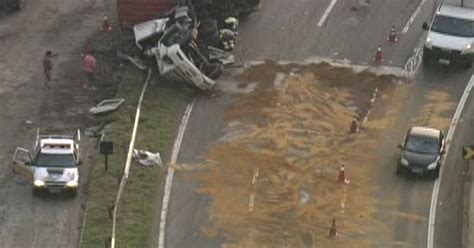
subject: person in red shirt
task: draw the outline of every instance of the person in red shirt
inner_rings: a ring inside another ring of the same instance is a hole
[[[45,79],[44,83],[45,87],[49,88],[50,87],[49,84],[51,81],[51,75],[53,68],[53,58],[57,56],[58,55],[57,53],[53,53],[52,50],[47,50],[43,58],[42,64],[43,62],[43,68]]]
[[[94,52],[90,50],[90,53],[86,54],[84,57],[84,70],[86,74],[86,81],[83,88],[95,90],[96,78],[96,59],[94,56]]]

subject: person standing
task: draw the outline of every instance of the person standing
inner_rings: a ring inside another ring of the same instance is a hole
[[[91,49],[90,53],[87,53],[84,57],[84,69],[86,76],[86,81],[83,88],[88,89],[95,90],[96,72],[96,60],[94,56],[94,53]]]
[[[53,61],[52,61],[54,57],[58,56],[58,54],[53,52],[52,50],[47,50],[44,56],[43,61],[43,66],[45,79],[44,83],[45,87],[50,88],[50,83],[52,78],[51,73],[52,75],[53,65]]]

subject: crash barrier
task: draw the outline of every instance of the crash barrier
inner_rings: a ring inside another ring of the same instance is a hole
[[[414,51],[413,55],[409,58],[404,66],[404,76],[410,78],[412,78],[419,67],[421,63],[423,54],[423,52],[421,48],[415,48]]]
[[[131,163],[133,154],[135,141],[138,125],[140,114],[141,105],[148,85],[151,78],[152,70],[148,68],[148,74],[146,80],[142,89],[140,97],[137,106],[135,118],[130,142],[123,175],[120,181],[119,188],[113,208],[113,212],[112,217],[113,221],[112,228],[112,233],[110,241],[110,247],[115,248],[115,240],[117,224],[116,222],[119,203],[128,178]]]

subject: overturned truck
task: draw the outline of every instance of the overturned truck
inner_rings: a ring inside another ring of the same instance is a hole
[[[214,86],[215,81],[222,73],[224,65],[234,63],[233,51],[240,17],[248,15],[254,11],[259,2],[255,0],[193,0],[183,0],[177,2],[175,7],[159,18],[134,25],[135,44],[142,50],[144,55],[155,58],[160,75],[171,81],[191,84],[202,90],[210,90]]]

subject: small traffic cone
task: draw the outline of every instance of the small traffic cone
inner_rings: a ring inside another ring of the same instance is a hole
[[[353,119],[350,125],[349,132],[352,133],[357,133],[359,130],[358,123],[356,119]]]
[[[375,58],[376,59],[374,59],[376,63],[381,64],[379,63],[383,63],[383,55],[381,46],[378,46],[376,51]]]
[[[398,38],[396,32],[395,25],[393,25],[389,34],[387,38],[387,41],[392,44],[397,42],[398,40]]]
[[[336,229],[336,221],[334,217],[332,220],[331,226],[329,230],[328,237],[334,239],[338,237],[339,235]]]
[[[100,30],[103,32],[110,32],[112,30],[112,26],[110,24],[108,20],[108,17],[106,16],[104,16],[101,28]]]
[[[337,182],[338,182],[338,183],[349,184],[349,180],[346,177],[345,171],[345,167],[343,164],[340,169],[340,171]]]

